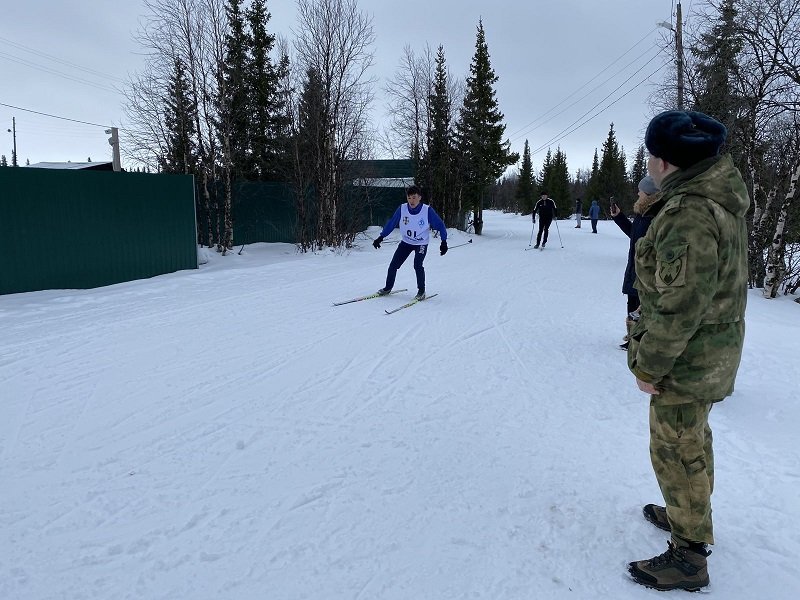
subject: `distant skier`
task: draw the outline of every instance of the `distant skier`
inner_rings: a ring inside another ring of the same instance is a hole
[[[575,228],[581,228],[582,214],[582,203],[581,198],[577,198],[576,203],[575,210],[576,220],[576,224]]]
[[[592,233],[597,233],[597,224],[599,219],[600,211],[600,207],[597,200],[592,200],[591,208],[590,206],[589,211],[589,216],[591,221],[592,229]],[[611,200],[613,203],[613,196]]]
[[[539,228],[537,234],[536,243],[534,248],[539,248],[541,242],[541,247],[545,248],[548,238],[549,228],[554,218],[557,218],[557,209],[553,200],[549,198],[546,192],[542,192],[540,198],[534,207],[532,215],[533,223],[536,224],[536,215],[539,214]]]
[[[416,186],[410,186],[407,191],[407,203],[400,205],[386,224],[377,239],[372,244],[377,250],[386,236],[390,235],[399,225],[402,237],[388,268],[385,287],[377,291],[381,295],[388,295],[393,288],[398,270],[413,251],[414,254],[414,267],[416,274],[418,292],[414,299],[425,300],[425,273],[423,264],[427,251],[431,228],[437,230],[441,235],[440,254],[444,255],[447,251],[447,230],[442,220],[432,207],[421,202],[421,190]]]

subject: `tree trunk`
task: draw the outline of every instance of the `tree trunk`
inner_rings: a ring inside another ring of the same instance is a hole
[[[766,271],[763,294],[765,298],[775,298],[783,281],[786,269],[784,260],[785,248],[785,241],[784,232],[788,213],[795,196],[797,182],[800,177],[800,162],[798,162],[791,179],[789,188],[783,202],[778,218],[775,231],[767,258]]]

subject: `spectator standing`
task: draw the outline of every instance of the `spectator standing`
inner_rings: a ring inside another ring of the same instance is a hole
[[[622,292],[627,296],[626,325],[627,330],[624,343],[620,345],[621,349],[627,350],[629,343],[629,335],[635,319],[637,319],[640,302],[637,290],[634,286],[636,277],[635,266],[635,246],[637,241],[644,236],[654,215],[647,212],[656,201],[658,189],[652,177],[648,175],[640,180],[638,187],[638,198],[633,207],[634,217],[632,223],[615,202],[611,204],[610,213],[614,221],[630,239],[627,263],[623,281]]]

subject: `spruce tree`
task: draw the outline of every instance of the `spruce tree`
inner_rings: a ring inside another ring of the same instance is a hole
[[[609,133],[602,149],[602,156],[596,179],[596,188],[591,190],[597,194],[596,198],[603,207],[612,196],[622,209],[625,203],[631,204],[630,192],[625,165],[624,155],[616,140],[613,123],[611,123]]]
[[[738,30],[736,19],[737,13],[734,0],[723,0],[719,6],[719,21],[708,31],[701,34],[697,43],[690,48],[699,61],[696,70],[698,88],[693,109],[713,116],[724,124],[731,131],[734,126],[738,110],[742,103],[735,91],[733,83],[739,67],[737,58],[742,49],[743,42]]]
[[[316,69],[310,68],[307,72],[299,100],[297,129],[294,141],[294,180],[296,192],[297,222],[297,235],[298,243],[303,251],[313,247],[315,238],[316,212],[315,203],[310,200],[316,196],[316,190],[322,186],[323,167],[328,146],[328,132],[332,126],[332,120],[327,111],[327,104],[322,76]]]
[[[167,144],[163,155],[159,161],[160,170],[166,173],[179,173],[184,174],[195,173],[197,168],[195,120],[197,107],[191,94],[184,63],[178,58],[174,59],[172,78],[168,86],[168,97],[164,99],[165,111],[164,123],[167,129]]]
[[[225,57],[221,66],[219,96],[217,100],[219,119],[220,140],[228,167],[233,177],[237,177],[252,171],[252,156],[249,152],[250,134],[249,93],[246,74],[248,65],[248,42],[241,8],[242,0],[228,0],[225,7],[228,23],[228,30],[225,37]]]
[[[7,159],[5,155],[0,155],[0,167],[4,167],[8,166]]]
[[[558,209],[558,214],[564,216],[572,213],[572,202],[570,196],[570,182],[566,155],[559,147],[551,163],[551,172],[549,188],[547,190],[549,197],[553,199]]]
[[[597,148],[595,150],[592,165],[586,190],[586,195],[584,205],[584,209],[591,204],[591,201],[598,199],[599,195],[598,188],[599,190],[599,161]]]
[[[267,26],[271,16],[267,9],[265,0],[253,0],[246,12],[246,18],[249,29],[247,40],[249,53],[245,75],[245,86],[249,95],[249,155],[247,177],[251,179],[270,180],[277,180],[285,177],[288,139],[288,119],[286,111],[286,100],[280,89],[280,82],[288,70],[288,57],[282,56],[277,65],[273,63],[271,56],[275,43],[275,35],[268,33]]]
[[[647,177],[647,157],[644,145],[640,145],[631,167],[630,176],[630,182],[634,198],[638,195],[638,185],[642,178]]]
[[[510,141],[502,141],[505,130],[502,113],[499,109],[494,86],[498,79],[491,66],[489,53],[482,21],[478,23],[476,49],[470,67],[470,73],[466,82],[466,91],[456,127],[456,137],[460,160],[460,171],[466,204],[472,209],[475,233],[481,235],[483,223],[482,211],[486,192],[506,168],[519,160],[519,155],[510,151]]]
[[[532,166],[532,162],[528,140],[526,139],[524,145],[521,169],[520,169],[516,192],[515,196],[519,212],[524,215],[530,214],[536,201],[536,194],[537,188]]]
[[[440,213],[447,226],[459,226],[458,220],[459,212],[458,201],[454,187],[454,160],[451,128],[452,116],[452,104],[448,89],[448,75],[443,47],[439,46],[435,61],[435,70],[432,94],[430,98],[430,110],[429,129],[427,133],[427,148],[425,156],[421,160],[422,184],[429,193],[429,200]]]
[[[553,171],[552,166],[553,160],[551,151],[549,148],[545,156],[540,174],[538,188],[539,186],[540,193],[549,193],[549,187],[552,182],[552,177]]]

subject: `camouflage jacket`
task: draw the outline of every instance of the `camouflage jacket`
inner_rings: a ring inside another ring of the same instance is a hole
[[[729,155],[709,159],[671,174],[662,183],[662,197],[648,212],[657,212],[646,235],[636,243],[636,287],[640,295],[642,316],[632,329],[628,355],[629,368],[639,379],[653,384],[661,393],[651,397],[654,404],[679,404],[697,401],[718,401],[731,394],[742,353],[748,272],[746,223],[744,217],[751,203],[744,182]]]

